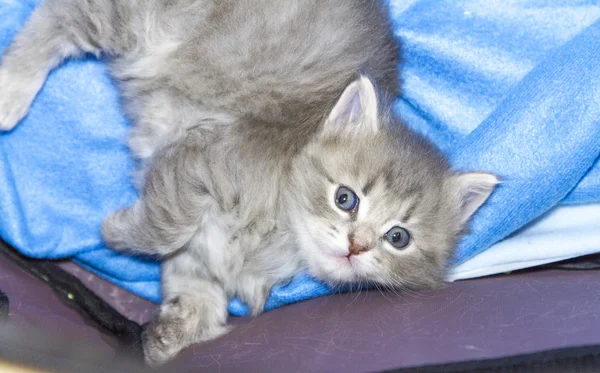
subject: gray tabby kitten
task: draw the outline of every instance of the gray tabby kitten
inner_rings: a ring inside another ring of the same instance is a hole
[[[391,101],[397,93],[397,65],[399,52],[386,17],[386,9],[377,1],[351,0],[46,0],[33,14],[4,56],[0,66],[0,129],[11,130],[26,113],[49,72],[66,58],[89,53],[105,57],[120,87],[125,110],[134,123],[129,144],[140,165],[136,179],[141,192],[138,202],[107,217],[102,227],[103,240],[114,249],[162,256],[162,306],[146,331],[143,345],[147,363],[162,364],[188,345],[225,334],[228,298],[236,293],[248,304],[255,315],[261,312],[272,285],[305,271],[330,284],[373,283],[396,288],[419,288],[440,285],[448,260],[469,218],[488,197],[498,181],[495,176],[483,173],[454,173],[442,155],[430,144],[410,131],[391,115]]]

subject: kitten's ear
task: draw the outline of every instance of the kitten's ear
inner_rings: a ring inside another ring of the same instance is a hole
[[[342,131],[357,132],[364,131],[377,132],[379,127],[378,122],[378,102],[376,90],[369,78],[362,76],[360,78],[348,85],[333,109],[330,113],[325,125],[325,131]]]
[[[495,175],[487,173],[464,173],[454,177],[454,184],[458,194],[458,198],[460,205],[460,217],[461,223],[465,223],[488,198],[495,188],[499,183],[499,179]]]

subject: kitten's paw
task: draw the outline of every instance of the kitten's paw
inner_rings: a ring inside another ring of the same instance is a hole
[[[185,334],[182,325],[182,320],[157,318],[148,325],[142,336],[144,354],[146,363],[150,366],[159,366],[170,360],[178,354],[185,346],[181,343]]]
[[[249,276],[245,276],[238,287],[238,293],[240,297],[249,307],[251,316],[256,316],[264,311],[264,306],[270,292],[270,286],[268,286],[265,279],[261,277]]]
[[[160,312],[147,327],[142,337],[144,354],[146,363],[151,366],[159,366],[172,359],[183,349],[194,343],[216,338],[228,332],[229,328],[220,321],[216,322],[214,315],[202,313],[203,308],[200,303],[196,303],[188,299],[177,297],[162,304]]]
[[[31,105],[35,97],[43,82],[35,81],[34,77],[21,78],[21,74],[12,74],[5,68],[0,68],[0,130],[4,131],[8,131],[14,128],[28,112]]]

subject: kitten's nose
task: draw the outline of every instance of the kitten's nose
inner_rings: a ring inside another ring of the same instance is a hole
[[[363,252],[369,251],[367,250],[369,249],[365,247],[357,244],[353,239],[350,239],[349,253],[348,257],[352,255],[357,255]]]

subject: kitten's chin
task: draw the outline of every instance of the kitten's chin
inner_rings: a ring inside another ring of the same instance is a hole
[[[323,256],[310,264],[309,270],[314,277],[331,284],[348,283],[352,283],[358,280],[352,264],[347,257]]]

